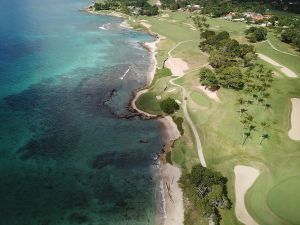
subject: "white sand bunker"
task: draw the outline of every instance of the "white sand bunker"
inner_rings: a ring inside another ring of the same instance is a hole
[[[251,217],[246,208],[244,200],[247,190],[251,187],[258,176],[260,172],[259,171],[259,170],[252,167],[237,165],[239,166],[235,166],[234,170],[235,176],[235,191],[236,197],[235,212],[238,219],[238,220],[246,225],[258,225],[258,223]]]
[[[191,24],[187,23],[183,23],[188,26],[189,26],[189,27],[191,30],[196,31],[197,30],[195,26]]]
[[[140,22],[140,24],[147,28],[150,28],[151,26],[151,25],[145,22]]]
[[[295,72],[292,71],[286,67],[285,67],[272,59],[267,56],[266,56],[262,54],[258,54],[259,58],[260,58],[265,61],[277,67],[279,67],[282,72],[288,77],[292,78],[296,78],[298,77]]]
[[[214,91],[214,92],[210,90],[204,86],[202,85],[197,86],[198,90],[199,89],[210,98],[217,102],[220,102],[220,100],[217,94],[217,91]]]
[[[164,164],[162,170],[163,179],[164,185],[164,192],[166,203],[166,208],[167,213],[164,225],[183,225],[184,217],[183,196],[182,190],[180,188],[178,184],[178,181],[181,175],[180,169],[169,164]]]
[[[160,16],[166,18],[170,16],[169,14],[163,14]]]
[[[288,133],[289,137],[294,140],[300,140],[300,99],[298,98],[293,98],[291,99],[292,105],[291,122],[291,128]]]
[[[188,64],[180,58],[176,58],[170,57],[166,62],[165,66],[171,70],[172,74],[176,76],[180,76],[184,75],[184,72],[189,69]]]

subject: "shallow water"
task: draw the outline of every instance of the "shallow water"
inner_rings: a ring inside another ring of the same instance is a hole
[[[0,178],[0,225],[63,225],[68,224],[123,225],[146,225],[155,223],[155,215],[158,209],[155,198],[155,184],[152,174],[155,154],[160,150],[162,145],[159,135],[159,129],[156,121],[145,121],[135,117],[128,119],[118,119],[115,115],[122,116],[129,113],[126,108],[133,90],[145,84],[150,61],[148,52],[139,45],[139,41],[150,41],[151,37],[143,33],[120,28],[121,19],[108,16],[95,16],[77,11],[88,3],[82,0],[46,0],[42,1],[30,0],[19,1],[15,0],[1,0],[0,5]],[[124,79],[120,79],[128,69]],[[141,144],[140,140],[148,140]]]

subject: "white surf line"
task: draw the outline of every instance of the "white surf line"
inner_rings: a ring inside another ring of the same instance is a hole
[[[111,24],[109,23],[105,24],[102,24],[104,25],[97,27],[100,29],[105,30],[109,30],[104,26],[109,25]]]
[[[245,195],[248,190],[254,183],[260,173],[258,169],[252,167],[240,165],[236,165],[234,169],[235,177],[235,193],[236,197],[235,212],[237,217],[239,221],[246,225],[258,225],[258,224],[251,216],[248,212],[245,205]]]
[[[259,53],[257,54],[259,58],[260,58],[268,63],[280,68],[281,71],[288,77],[292,78],[296,78],[298,77],[297,74],[288,68],[280,64],[274,60],[267,56]]]
[[[121,80],[123,80],[129,71],[130,71],[131,67],[130,65],[129,67],[123,75],[123,76],[120,77]]]
[[[285,52],[278,49],[268,40],[264,41],[267,42],[271,47],[273,49],[276,51],[280,52],[284,54],[291,55],[291,56],[300,57],[300,55],[296,55],[291,53]]]

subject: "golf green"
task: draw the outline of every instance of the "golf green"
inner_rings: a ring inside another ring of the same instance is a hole
[[[272,188],[268,195],[267,200],[268,205],[273,212],[282,218],[288,221],[292,224],[300,224],[300,207],[299,209],[300,201],[300,176],[296,176],[283,181],[279,184]]]

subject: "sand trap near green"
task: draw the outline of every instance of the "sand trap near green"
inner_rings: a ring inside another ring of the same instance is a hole
[[[240,165],[236,165],[234,169],[235,177],[235,188],[236,200],[235,209],[236,215],[239,221],[247,225],[258,225],[258,224],[251,216],[248,212],[245,205],[244,198],[245,200],[245,195],[247,191],[253,184],[259,175],[259,170],[255,168],[247,166]]]
[[[285,220],[290,222],[292,224],[300,224],[300,176],[296,176],[283,181],[274,187],[272,188],[267,197],[267,203],[270,209],[277,215]]]
[[[292,98],[291,100],[292,104],[291,123],[291,128],[288,133],[289,137],[294,140],[300,140],[300,99],[296,98]]]

